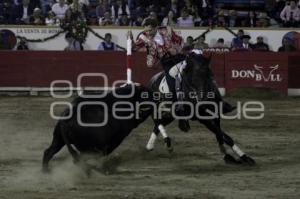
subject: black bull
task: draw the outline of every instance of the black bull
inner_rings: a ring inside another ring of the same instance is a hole
[[[80,153],[94,153],[106,155],[110,154],[113,150],[121,144],[125,137],[129,135],[131,131],[148,118],[153,112],[154,105],[149,104],[152,100],[150,91],[143,86],[129,85],[124,87],[116,88],[114,92],[110,91],[103,98],[87,98],[77,97],[72,103],[72,114],[70,118],[58,120],[54,130],[52,143],[49,148],[45,150],[43,158],[43,171],[48,171],[48,166],[49,162],[56,153],[61,150],[62,147],[66,145],[73,158],[74,162],[79,162],[79,154],[72,146],[73,144]],[[62,116],[69,116],[71,110],[67,109],[63,112]],[[118,109],[119,111],[114,114],[118,116],[118,119],[112,113]],[[100,124],[106,121],[108,121],[104,124]]]

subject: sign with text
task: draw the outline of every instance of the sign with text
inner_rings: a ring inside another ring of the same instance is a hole
[[[235,88],[240,87],[251,87],[272,88],[280,91],[284,94],[287,94],[288,82],[288,55],[279,53],[274,56],[274,53],[264,53],[264,52],[252,54],[253,53],[247,53],[241,52],[239,53],[230,53],[225,56],[225,79],[226,87],[229,91]]]

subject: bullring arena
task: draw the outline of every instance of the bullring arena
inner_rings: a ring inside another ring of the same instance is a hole
[[[41,198],[54,199],[58,198],[69,199],[117,199],[121,198],[138,199],[148,199],[242,198],[300,198],[300,158],[299,154],[300,138],[299,122],[300,114],[300,80],[300,52],[221,52],[213,53],[210,66],[224,99],[234,105],[255,101],[263,104],[263,118],[254,120],[243,117],[231,120],[225,119],[221,121],[223,128],[245,152],[255,159],[256,166],[225,164],[214,135],[197,122],[191,122],[191,129],[187,134],[177,128],[177,120],[165,128],[173,141],[174,152],[170,153],[166,150],[162,138],[158,139],[154,150],[148,152],[145,147],[153,128],[152,120],[148,119],[132,132],[113,153],[92,163],[101,166],[101,172],[93,171],[89,178],[79,166],[74,164],[65,146],[50,163],[51,172],[46,174],[42,172],[42,158],[44,150],[49,146],[56,121],[49,115],[52,102],[70,102],[76,94],[78,86],[78,76],[85,74],[80,86],[112,87],[115,80],[126,80],[126,53],[121,51],[115,52],[102,52],[96,51],[95,37],[89,35],[85,45],[87,51],[62,51],[65,42],[61,34],[57,40],[28,44],[34,51],[0,51],[0,152],[0,198],[6,199]],[[146,85],[152,75],[160,71],[160,67],[146,68],[146,52],[134,52],[130,61],[133,81]],[[0,26],[21,36],[34,38],[45,37],[57,32],[57,28]],[[283,36],[291,30],[285,29],[272,30],[264,29],[245,29],[253,37],[264,34],[273,49],[277,49]],[[98,34],[111,33],[121,46],[126,46],[126,28],[94,28]],[[57,95],[64,95],[71,90],[73,96],[65,98],[55,98],[50,93],[53,81],[57,81]],[[213,43],[212,39],[223,33],[225,38],[232,39],[224,29],[217,29],[205,38]],[[177,29],[185,37],[191,34],[195,37],[206,29],[192,29]],[[100,74],[107,74],[109,84],[104,84]],[[56,115],[60,113],[64,107],[59,105],[55,110]],[[142,29],[133,29],[135,35]]]

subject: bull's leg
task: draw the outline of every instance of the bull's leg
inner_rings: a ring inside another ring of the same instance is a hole
[[[69,127],[66,125],[62,123],[60,125],[61,133],[63,140],[66,145],[68,149],[68,150],[72,156],[73,157],[73,161],[74,163],[78,163],[79,161],[79,155],[76,150],[72,147],[70,142],[67,136],[67,132],[69,131]]]
[[[47,148],[44,152],[42,166],[43,166],[42,168],[43,172],[49,172],[49,162],[57,152],[61,150],[61,149],[65,144],[63,140],[59,131],[61,130],[59,128],[58,125],[55,128],[54,134],[53,135],[53,139],[51,144],[49,148]]]

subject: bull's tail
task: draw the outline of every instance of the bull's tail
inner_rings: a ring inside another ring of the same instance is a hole
[[[72,156],[73,158],[74,163],[77,163],[79,160],[79,153],[73,148],[67,135],[69,131],[70,130],[68,126],[62,122],[61,121],[58,125],[60,126],[60,131],[63,139],[68,149],[68,150]]]

